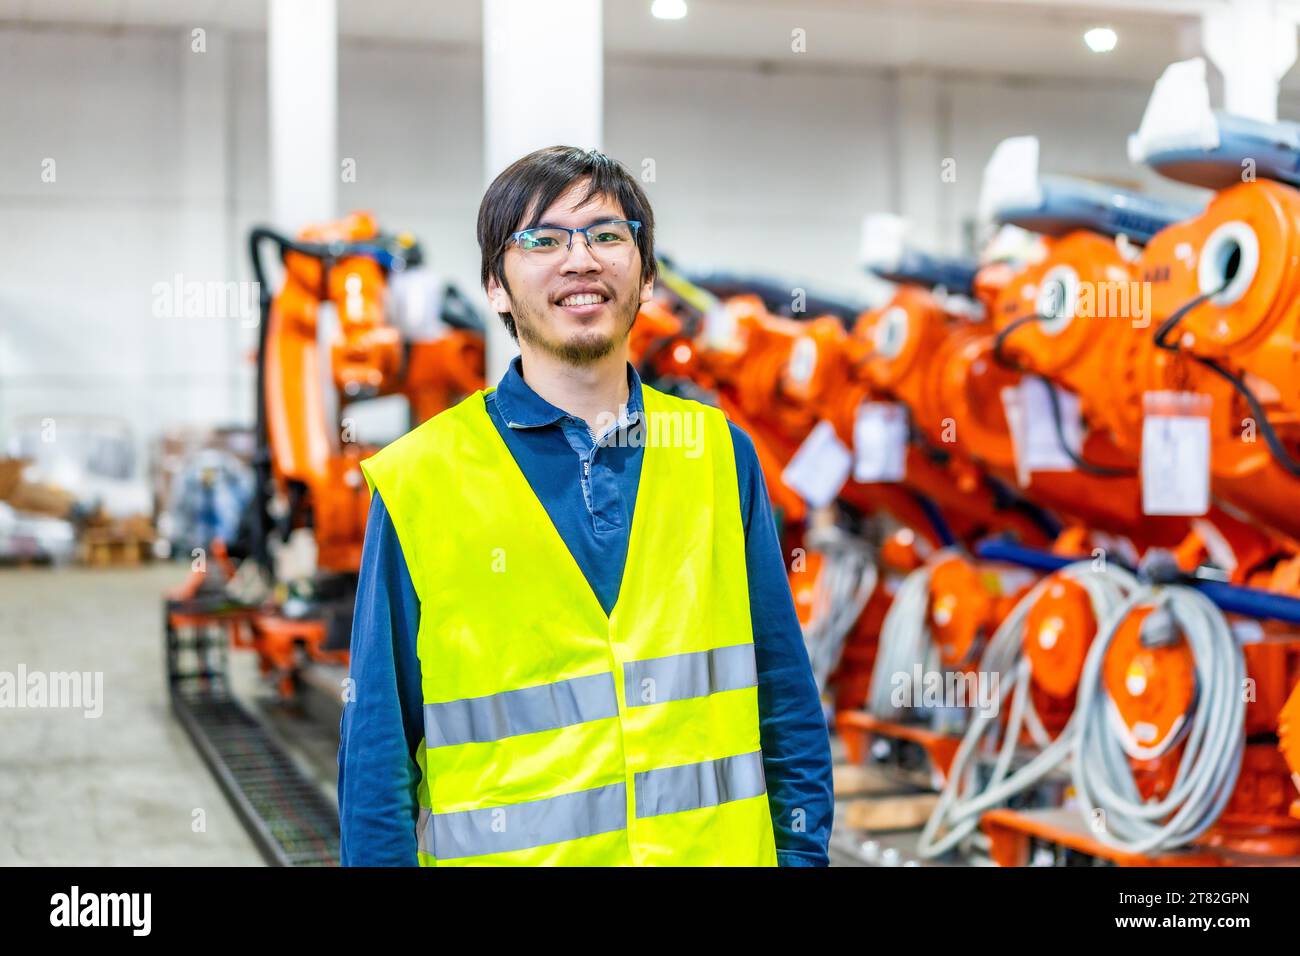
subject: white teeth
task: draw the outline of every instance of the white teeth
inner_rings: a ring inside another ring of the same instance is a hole
[[[559,302],[563,306],[577,306],[595,304],[605,301],[605,297],[596,293],[588,293],[584,294],[576,294],[567,297]]]

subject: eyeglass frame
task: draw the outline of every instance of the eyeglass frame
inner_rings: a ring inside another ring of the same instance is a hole
[[[589,231],[594,228],[616,224],[626,224],[632,227],[632,242],[636,246],[642,224],[641,220],[604,220],[590,224],[586,227],[574,228],[552,225],[540,225],[520,230],[510,234],[507,241],[507,249],[512,245],[518,246],[518,238],[526,233],[542,229],[562,230],[569,234],[569,241],[565,248],[566,254],[571,252],[575,234],[583,233],[589,254],[594,254],[595,247],[591,241]],[[520,252],[529,253],[533,251],[520,248]]]

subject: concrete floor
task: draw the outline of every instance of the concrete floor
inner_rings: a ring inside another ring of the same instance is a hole
[[[261,865],[263,860],[170,709],[165,679],[161,625],[161,595],[184,579],[184,565],[157,564],[136,569],[30,568],[0,567],[0,672],[95,672],[103,673],[103,714],[93,719],[76,709],[0,709],[0,865]],[[262,715],[326,793],[334,789],[338,718],[336,706],[319,695],[308,718],[279,706],[260,686],[252,654],[231,654],[232,681],[243,700],[257,700]],[[856,849],[864,835],[838,829],[832,845],[832,865],[863,865]],[[195,832],[194,811],[203,810],[205,830]],[[832,740],[837,761],[843,759],[840,741]]]
[[[260,865],[262,859],[183,730],[172,718],[165,681],[161,627],[161,594],[184,579],[184,566],[163,564],[136,569],[0,568],[0,671],[91,672],[103,673],[103,713],[94,719],[78,709],[0,709],[0,865]],[[195,810],[203,810],[205,830],[195,833]]]

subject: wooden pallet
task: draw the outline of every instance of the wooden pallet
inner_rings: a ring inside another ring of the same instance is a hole
[[[90,528],[85,530],[78,544],[78,558],[81,563],[91,566],[104,567],[136,566],[151,560],[153,556],[153,539],[134,535],[124,535],[114,529]]]
[[[901,793],[914,792],[918,789],[908,781],[902,781],[892,774],[874,766],[843,763],[837,763],[833,768],[834,792],[836,799],[885,795],[896,795]]]
[[[849,800],[843,809],[846,826],[855,830],[869,832],[883,832],[912,829],[923,826],[930,817],[939,798],[937,793],[913,793],[898,795],[885,795]]]

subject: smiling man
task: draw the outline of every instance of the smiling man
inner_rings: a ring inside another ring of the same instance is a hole
[[[653,213],[639,184],[622,165],[596,151],[554,146],[525,156],[497,176],[482,200],[478,223],[484,289],[521,351],[499,383],[430,420],[362,463],[372,496],[353,628],[350,695],[341,724],[339,792],[343,863],[349,865],[825,865],[833,807],[828,734],[795,613],[754,444],[718,410],[644,386],[628,359],[628,334],[655,281]]]

